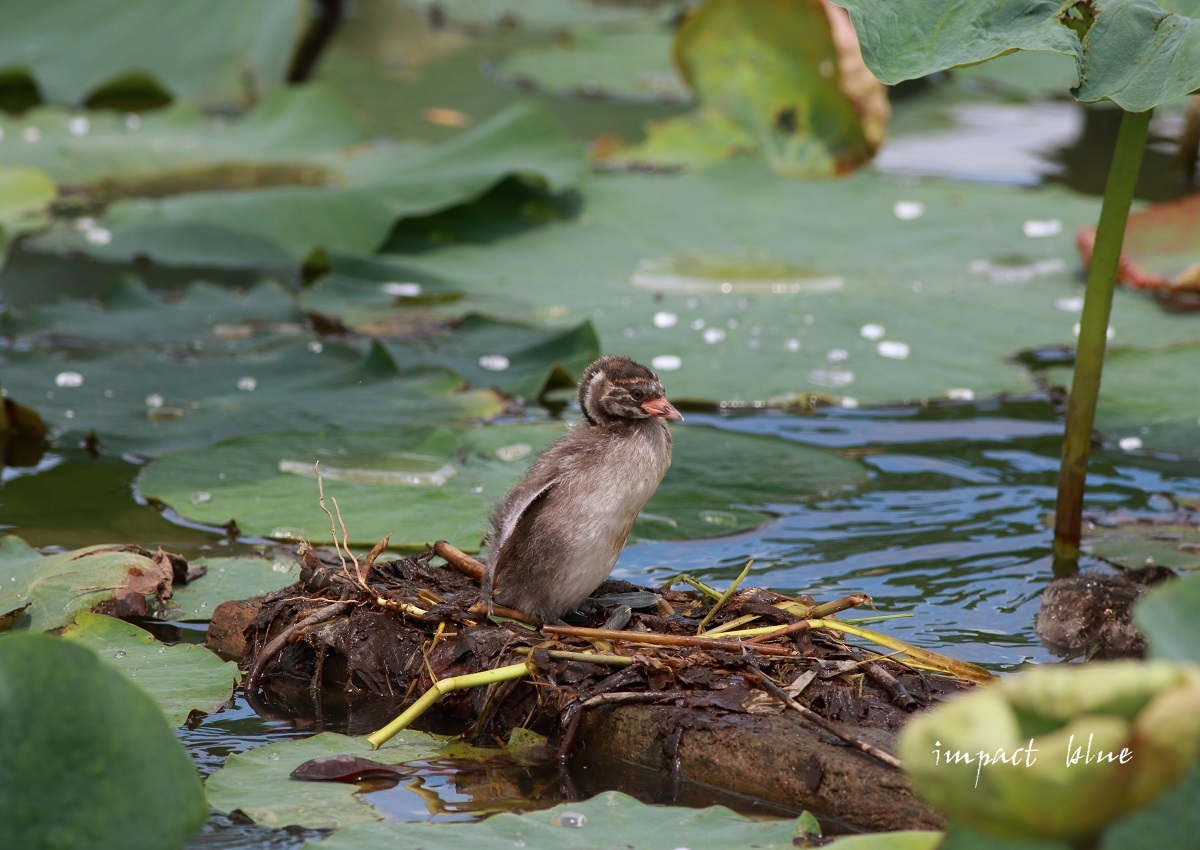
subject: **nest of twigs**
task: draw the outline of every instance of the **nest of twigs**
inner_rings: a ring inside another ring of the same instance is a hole
[[[582,624],[541,626],[518,622],[519,612],[483,608],[479,595],[480,563],[442,542],[420,555],[376,563],[381,546],[361,563],[327,562],[306,544],[300,547],[300,581],[257,601],[257,613],[247,630],[247,692],[289,680],[306,682],[310,688],[389,696],[397,701],[435,690],[466,675],[504,669],[520,677],[443,695],[438,708],[465,720],[475,741],[500,743],[514,727],[530,728],[555,740],[563,760],[573,751],[581,718],[596,706],[638,703],[689,707],[710,715],[796,714],[877,760],[896,766],[889,742],[909,712],[969,685],[964,679],[984,680],[988,673],[966,664],[932,674],[917,668],[956,663],[902,644],[904,657],[860,648],[845,642],[851,624],[829,619],[836,611],[871,602],[861,594],[823,606],[757,588],[716,591],[688,578],[700,592],[645,588],[612,579],[600,586]]]

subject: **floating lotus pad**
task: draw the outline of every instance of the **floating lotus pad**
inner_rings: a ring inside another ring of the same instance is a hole
[[[167,646],[139,627],[115,618],[81,612],[63,632],[64,636],[95,651],[103,660],[121,671],[129,680],[155,700],[172,726],[181,726],[193,712],[211,714],[223,707],[231,699],[234,686],[240,681],[241,675],[234,661],[224,661],[204,647],[183,643]]]

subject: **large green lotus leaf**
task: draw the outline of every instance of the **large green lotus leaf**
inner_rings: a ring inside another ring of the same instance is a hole
[[[1196,17],[1200,7],[1194,0],[1165,0],[1161,5],[1149,0],[1093,0],[1069,4],[1054,0],[978,0],[951,4],[940,0],[914,0],[902,4],[878,3],[873,0],[833,0],[849,11],[868,67],[884,82],[891,84],[953,67],[981,62],[1016,49],[1054,51],[1076,58],[1079,82],[1070,92],[1084,103],[1109,98],[1128,111],[1140,112],[1200,89],[1200,22]]]
[[[365,140],[342,101],[323,87],[300,87],[273,92],[248,112],[232,120],[208,116],[192,103],[181,103],[136,115],[123,116],[109,111],[80,112],[54,107],[37,107],[17,117],[0,114],[0,129],[5,135],[5,162],[41,168],[63,185],[103,199],[125,196],[157,196],[204,189],[244,189],[290,183],[309,184],[339,182],[336,169],[340,158],[354,153],[342,150]]]
[[[657,369],[672,400],[766,401],[812,391],[866,405],[900,401],[1031,392],[1030,375],[1009,358],[1026,347],[1072,344],[1083,292],[1072,232],[1096,219],[1097,201],[1056,189],[1030,191],[939,181],[897,185],[873,173],[834,182],[795,184],[751,163],[729,163],[705,172],[650,180],[638,175],[608,175],[590,181],[585,209],[570,221],[510,235],[502,241],[434,245],[406,262],[418,271],[456,281],[471,292],[525,298],[528,312],[551,310],[563,326],[591,318],[607,353],[624,353]],[[1117,292],[1112,321],[1116,342],[1153,340],[1156,345],[1200,339],[1200,326],[1189,316],[1165,314],[1141,295]]]
[[[148,558],[118,546],[97,545],[62,553],[44,556],[16,536],[6,536],[0,542],[0,632],[13,625],[33,631],[43,631],[63,627],[77,614],[124,593],[152,593],[159,580],[170,583],[170,567],[163,572]]]
[[[190,284],[174,299],[154,294],[137,278],[128,277],[114,282],[94,300],[64,299],[23,313],[20,317],[0,316],[0,325],[7,334],[22,337],[50,338],[57,345],[68,339],[75,348],[89,343],[100,348],[139,346],[181,349],[208,359],[234,354],[241,349],[264,346],[264,339],[298,335],[308,320],[290,293],[273,281],[263,282],[242,293],[225,287],[201,282]]]
[[[233,191],[201,191],[154,200],[123,200],[112,205],[100,223],[111,238],[103,245],[81,233],[74,247],[103,259],[127,259],[144,256],[169,265],[234,266],[301,262],[316,250],[372,251],[379,248],[398,219],[428,214],[472,200],[508,176],[515,175],[541,182],[557,193],[577,183],[586,167],[581,145],[566,139],[544,115],[527,104],[511,108],[435,148],[413,145],[387,146],[343,158],[337,165],[337,185],[315,186],[289,185]]]
[[[293,583],[297,579],[298,567],[294,561],[256,557],[220,557],[216,558],[196,558],[192,565],[205,567],[208,572],[174,591],[171,600],[172,606],[165,613],[171,620],[186,621],[207,621],[211,619],[216,608],[223,602],[261,596]]]
[[[352,755],[391,765],[436,757],[445,742],[433,736],[412,730],[404,730],[377,751],[365,739],[325,732],[309,738],[271,744],[228,757],[224,766],[208,777],[206,787],[209,804],[221,811],[242,813],[258,824],[275,827],[293,825],[316,829],[335,829],[353,824],[378,820],[384,816],[359,797],[357,785],[335,782],[298,781],[290,778],[290,773],[301,764],[312,759],[340,755]]]
[[[1112,348],[1106,355],[1096,418],[1096,428],[1111,442],[1134,441],[1132,446],[1200,458],[1200,432],[1197,421],[1198,412],[1193,389],[1200,365],[1200,343],[1154,349]],[[1053,383],[1070,386],[1073,374],[1069,366],[1048,370],[1047,377]],[[1168,341],[1146,336],[1144,343],[1158,345]],[[1123,318],[1115,314],[1112,325],[1119,325]]]
[[[7,0],[4,28],[0,29],[0,70],[22,70],[34,80],[44,100],[76,106],[100,89],[117,81],[148,75],[178,98],[225,105],[248,103],[253,97],[282,83],[306,6],[296,0],[218,0],[200,5],[159,3],[154,0],[124,0],[118,3],[68,0],[47,4],[32,0]]]
[[[134,625],[111,617],[83,612],[63,632],[63,636],[86,646],[97,653],[101,659],[117,668],[135,684],[153,698],[162,710],[171,726],[180,727],[193,712],[208,714],[216,712],[229,700],[241,675],[235,662],[225,662],[206,648],[189,644],[164,645],[148,632]]]
[[[832,36],[828,15],[822,3],[790,0],[707,0],[685,19],[674,41],[676,62],[701,103],[694,113],[651,125],[646,143],[617,154],[617,159],[639,162],[695,164],[750,153],[763,157],[777,172],[794,176],[830,176],[848,171],[869,159],[874,151],[859,112],[866,99],[854,98],[842,91],[839,53]]]
[[[5,261],[10,240],[23,233],[43,226],[47,220],[46,208],[58,192],[52,179],[41,170],[28,167],[12,167],[11,163],[0,167],[0,268]]]
[[[1200,574],[1192,574],[1169,582],[1148,592],[1134,607],[1134,621],[1147,638],[1149,656],[1165,660],[1189,662],[1200,664],[1200,626],[1196,614],[1200,607]]]
[[[436,847],[440,850],[475,850],[480,847],[530,847],[548,850],[590,850],[597,847],[634,849],[700,847],[715,850],[782,850],[793,847],[794,822],[781,820],[753,820],[720,806],[698,809],[675,807],[649,806],[618,792],[608,791],[584,801],[566,803],[545,810],[521,814],[501,813],[479,823],[428,824],[424,823],[361,822],[339,830],[321,842],[305,843],[306,850],[324,847],[328,850],[371,850],[396,847]],[[897,848],[930,848],[929,841]]]
[[[90,848],[94,850],[172,850],[183,847],[204,823],[209,811],[196,770],[153,700],[93,652],[73,642],[46,635],[17,634],[0,637],[0,725],[5,731],[0,741],[0,845],[9,848]]]
[[[83,435],[94,430],[102,444],[115,451],[129,451],[148,456],[211,443],[230,436],[288,429],[319,431],[338,427],[383,428],[402,423],[489,418],[504,409],[501,399],[492,391],[463,391],[462,378],[444,370],[401,371],[384,349],[375,344],[365,352],[356,346],[298,340],[246,352],[237,360],[203,360],[173,351],[117,350],[106,352],[74,352],[74,356],[51,362],[38,350],[13,356],[4,368],[6,390],[36,405],[48,424],[65,434]]]
[[[387,433],[272,434],[231,440],[212,447],[170,455],[150,464],[137,479],[140,494],[164,503],[189,520],[218,526],[234,520],[243,533],[286,539],[326,540],[330,534],[330,520],[319,507],[313,462],[320,461],[328,507],[336,497],[352,544],[369,547],[389,533],[394,548],[419,548],[439,538],[470,552],[480,549],[488,508],[515,482],[539,450],[564,431],[560,423],[492,426],[456,433],[447,429],[397,428]],[[748,530],[771,518],[768,504],[813,498],[863,481],[859,465],[824,450],[773,439],[700,428],[677,427],[672,469],[634,529],[635,536],[653,538],[707,537]]]
[[[589,321],[567,330],[547,330],[520,323],[506,322],[479,315],[471,315],[447,333],[429,338],[383,343],[402,369],[429,367],[449,368],[466,378],[469,386],[476,388],[493,387],[508,395],[532,400],[538,398],[548,389],[556,387],[574,387],[589,363],[600,355],[600,343]]]
[[[658,28],[627,31],[574,30],[551,45],[532,45],[513,51],[496,62],[491,70],[505,83],[568,96],[604,97],[632,101],[646,101],[659,103],[686,102],[692,100],[690,91],[671,63],[671,34],[666,25]]]

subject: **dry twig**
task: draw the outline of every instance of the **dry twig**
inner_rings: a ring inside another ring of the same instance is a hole
[[[766,655],[781,656],[794,655],[790,651],[781,647],[754,645],[748,645],[739,641],[714,639],[675,635],[666,635],[650,632],[639,632],[552,625],[544,625],[542,631],[549,634],[577,636],[585,639],[616,640],[661,646],[690,647],[719,650],[736,653],[755,652]]]

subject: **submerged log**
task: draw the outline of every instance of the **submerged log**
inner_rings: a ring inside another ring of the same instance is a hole
[[[434,552],[361,568],[330,568],[306,549],[300,582],[266,597],[221,605],[209,633],[215,648],[236,655],[238,639],[244,637],[247,692],[304,682],[316,699],[323,689],[399,701],[430,688],[432,681],[530,660],[532,678],[445,695],[438,710],[469,723],[468,736],[478,743],[502,744],[513,728],[524,727],[546,735],[559,749],[559,757],[616,760],[660,770],[673,797],[689,782],[717,788],[793,810],[808,809],[826,820],[851,829],[884,830],[938,827],[940,815],[915,797],[890,750],[909,713],[972,685],[952,678],[928,675],[846,644],[837,633],[806,628],[797,602],[761,589],[740,590],[707,623],[709,632],[738,617],[776,625],[777,631],[759,643],[717,634],[699,646],[644,646],[637,636],[690,638],[714,603],[705,597],[671,590],[654,590],[609,580],[596,593],[609,601],[587,613],[587,627],[618,627],[621,639],[600,641],[488,618],[478,604],[478,582],[459,570],[433,565]],[[650,606],[632,612],[626,603]]]
[[[685,781],[725,790],[792,810],[806,809],[818,815],[833,830],[889,831],[940,828],[945,825],[939,813],[912,794],[905,773],[848,747],[791,714],[762,716],[722,713],[716,715],[696,710],[630,705],[601,710],[590,715],[580,733],[595,756],[659,769],[674,787]]]

